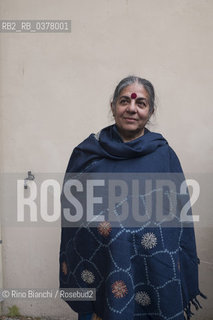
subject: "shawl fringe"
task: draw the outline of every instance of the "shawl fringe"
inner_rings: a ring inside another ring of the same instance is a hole
[[[184,319],[186,320],[190,320],[190,318],[195,314],[191,311],[191,307],[193,304],[196,310],[201,309],[202,309],[202,307],[196,296],[195,298],[191,299],[187,306],[184,309],[185,314]],[[207,299],[207,295],[206,297],[200,290],[198,295],[202,297],[203,299]]]

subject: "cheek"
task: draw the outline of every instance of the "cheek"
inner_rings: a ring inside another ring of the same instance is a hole
[[[149,118],[149,110],[141,110],[140,114],[140,118],[141,120],[145,120]]]
[[[141,121],[142,121],[146,120],[147,116],[146,114],[142,113],[142,115],[141,113],[139,117]]]
[[[121,108],[117,107],[114,111],[114,116],[115,118],[119,118],[122,114],[123,112]]]

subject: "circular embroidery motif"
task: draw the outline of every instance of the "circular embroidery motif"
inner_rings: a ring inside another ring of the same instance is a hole
[[[142,246],[146,249],[150,249],[154,248],[157,244],[157,239],[154,233],[145,233],[142,238],[141,242]]]
[[[63,262],[62,265],[62,271],[66,276],[68,272],[68,271],[66,262]]]
[[[140,291],[136,293],[135,298],[136,302],[142,305],[143,306],[147,306],[151,304],[151,300],[149,296],[146,292],[142,291]]]
[[[120,280],[115,282],[112,285],[112,292],[116,298],[121,298],[125,296],[128,292],[127,288],[124,282],[125,281]]]
[[[81,276],[81,277],[83,281],[89,284],[92,284],[94,282],[95,278],[94,274],[91,272],[85,269],[85,270],[82,271]]]
[[[100,234],[106,237],[107,236],[108,236],[111,231],[111,226],[109,222],[105,221],[103,222],[101,222],[98,227],[98,230]]]

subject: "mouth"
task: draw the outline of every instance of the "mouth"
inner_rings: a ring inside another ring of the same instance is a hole
[[[138,119],[127,117],[125,117],[124,120],[128,122],[136,122],[137,120]]]

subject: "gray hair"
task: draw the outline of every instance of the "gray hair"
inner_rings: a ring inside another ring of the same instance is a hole
[[[115,89],[112,100],[112,106],[115,108],[117,101],[122,90],[126,87],[136,82],[141,85],[143,85],[148,94],[149,98],[149,111],[150,115],[154,112],[155,108],[155,91],[153,86],[151,82],[145,79],[135,76],[128,76],[120,81]]]

